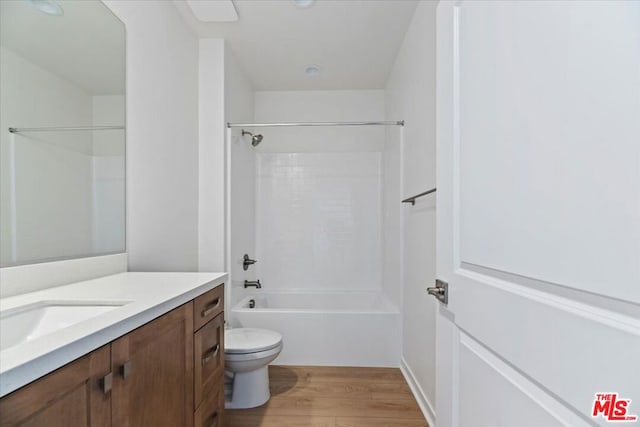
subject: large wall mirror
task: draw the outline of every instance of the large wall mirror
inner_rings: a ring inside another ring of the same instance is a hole
[[[0,2],[0,244],[0,267],[122,252],[125,246],[125,25],[99,0],[15,0]]]

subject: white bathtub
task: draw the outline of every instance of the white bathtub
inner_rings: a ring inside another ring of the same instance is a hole
[[[283,336],[284,347],[282,353],[273,363],[287,365],[366,366],[399,366],[400,354],[400,313],[382,294],[366,292],[330,293],[278,293],[257,291],[254,295],[246,297],[232,308],[232,325],[236,327],[253,327],[269,329],[280,332]],[[249,308],[249,302],[252,298],[255,302],[255,308]]]

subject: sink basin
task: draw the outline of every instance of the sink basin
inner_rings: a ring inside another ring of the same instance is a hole
[[[109,302],[105,303],[87,302],[44,301],[0,312],[0,351],[62,329],[110,311],[126,304],[128,302]]]

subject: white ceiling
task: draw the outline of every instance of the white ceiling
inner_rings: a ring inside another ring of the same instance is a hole
[[[203,38],[224,38],[256,90],[314,90],[383,89],[416,7],[419,0],[319,0],[309,8],[298,8],[293,0],[233,0],[239,16],[238,22],[202,22],[196,19],[184,0],[174,0],[176,6],[190,26]],[[307,77],[303,71],[308,64],[320,65],[321,73],[318,77]]]
[[[0,0],[0,41],[2,45],[34,63],[77,85],[92,95],[123,94],[125,85],[125,33],[124,24],[100,1],[58,0],[57,3],[64,9],[63,16],[52,16],[44,14],[33,7],[29,1],[12,1]]]

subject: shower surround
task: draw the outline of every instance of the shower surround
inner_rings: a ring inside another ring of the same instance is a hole
[[[399,310],[400,281],[386,247],[400,228],[386,223],[385,200],[399,200],[392,208],[400,210],[399,195],[389,193],[388,160],[384,157],[388,134],[402,133],[401,126],[374,126],[254,127],[244,126],[227,130],[229,153],[230,247],[229,324],[233,327],[271,328],[283,334],[284,350],[274,363],[330,365],[381,366],[399,366],[401,342]],[[384,91],[320,91],[254,92],[254,117],[238,123],[353,122],[385,121]],[[246,271],[241,268],[244,253],[259,261]],[[262,289],[243,289],[244,280],[261,280]],[[242,129],[264,137],[258,147],[253,147],[251,135],[242,135]],[[257,301],[256,310],[242,308],[248,303],[247,296]],[[394,280],[382,280],[393,275]]]
[[[258,276],[269,290],[381,291],[381,154],[374,152],[360,153],[262,153],[257,156],[257,176],[256,255],[260,261],[257,267]]]

